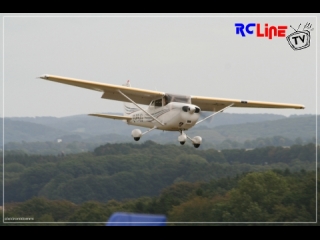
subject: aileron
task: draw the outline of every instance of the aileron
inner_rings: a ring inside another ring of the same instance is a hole
[[[300,109],[304,109],[304,106],[299,104],[280,103],[274,102],[267,102],[257,101],[245,100],[233,99],[215,98],[196,96],[192,96],[191,99],[193,104],[194,104],[200,107],[202,111],[217,111],[223,108],[228,105],[234,103],[233,107],[259,108],[285,108]]]

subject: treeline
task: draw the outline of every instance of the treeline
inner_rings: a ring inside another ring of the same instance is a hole
[[[10,142],[5,144],[4,148],[6,152],[15,152],[28,154],[49,155],[60,155],[80,153],[92,151],[103,142],[112,144],[118,142],[133,142],[132,138],[121,136],[116,134],[96,137],[90,141],[83,142],[76,139],[76,135],[70,136],[68,142],[65,137],[63,142],[52,141],[40,142]],[[227,139],[219,143],[212,143],[205,140],[199,149],[209,149],[213,148],[217,150],[230,149],[243,149],[260,148],[270,146],[284,146],[301,145],[311,143],[315,144],[316,140],[314,137],[303,141],[300,137],[293,140],[280,136],[275,136],[270,138],[259,138],[252,140],[247,140],[243,142],[235,141],[231,139]],[[180,145],[175,136],[170,135],[170,140],[171,144]],[[149,140],[143,139],[138,144],[143,143]],[[185,144],[191,146],[191,143]],[[157,137],[152,136],[156,139]]]
[[[243,142],[240,142],[229,139],[225,140],[218,144],[215,144],[213,148],[221,150],[224,149],[240,149],[245,148],[243,149],[260,148],[270,146],[279,146],[288,147],[294,145],[302,145],[310,143],[316,144],[316,138],[314,137],[309,139],[303,140],[303,139],[299,137],[293,140],[285,137],[279,136],[273,136],[275,137],[263,138],[259,138],[252,140],[247,140]]]
[[[5,152],[9,153],[11,152],[23,154],[46,155],[59,155],[72,154],[84,152],[92,151],[99,145],[96,143],[92,143],[75,141],[71,142],[59,142],[55,141],[55,142],[51,141],[41,142],[26,142],[10,142],[4,145]]]
[[[34,155],[10,153],[5,153],[4,178],[5,203],[23,202],[35,197],[43,196],[48,199],[55,200],[63,199],[78,204],[92,200],[100,202],[105,202],[113,199],[119,201],[130,198],[138,198],[144,196],[152,197],[158,195],[161,190],[175,183],[182,182],[188,182],[192,183],[202,181],[207,182],[221,178],[234,177],[246,172],[259,172],[274,169],[287,169],[293,172],[298,172],[303,169],[307,171],[316,170],[316,148],[314,144],[300,145],[295,145],[290,148],[274,147],[259,148],[249,151],[242,149],[226,150],[218,151],[213,149],[201,150],[186,146],[162,145],[149,141],[142,144],[107,144],[96,148],[93,152],[55,156]],[[2,171],[1,173],[1,186],[2,184]]]
[[[290,225],[294,224],[299,225],[315,225],[320,216],[316,206],[316,181],[319,186],[320,181],[316,177],[316,172],[302,170],[298,172],[287,170],[271,170],[263,172],[254,172],[242,174],[235,177],[229,177],[212,180],[208,182],[178,182],[166,187],[156,196],[145,196],[133,199],[126,199],[121,201],[113,199],[106,201],[88,201],[78,204],[65,200],[52,200],[42,197],[34,197],[22,203],[5,203],[5,222],[10,222],[11,225],[36,225],[32,222],[40,222],[51,223],[58,222],[62,225],[78,225],[77,223],[84,225],[104,225],[113,212],[126,212],[152,214],[164,214],[167,218],[167,225],[231,225],[239,223],[248,225],[272,223],[274,225]],[[32,218],[33,220],[15,224],[13,218]],[[0,219],[0,225],[9,225]]]

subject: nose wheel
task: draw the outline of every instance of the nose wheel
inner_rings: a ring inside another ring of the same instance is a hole
[[[184,145],[186,141],[187,138],[190,139],[195,148],[199,148],[199,146],[200,146],[202,142],[202,138],[199,136],[197,136],[193,138],[191,138],[185,134],[181,129],[180,131],[180,137],[179,135],[178,140],[182,146],[183,145]]]
[[[183,145],[184,145],[186,141],[187,137],[187,136],[181,129],[180,133],[180,137],[179,135],[178,140],[182,146]]]

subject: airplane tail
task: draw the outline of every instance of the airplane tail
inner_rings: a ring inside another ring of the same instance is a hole
[[[138,108],[133,104],[128,102],[124,102],[124,116],[127,116],[139,110],[139,108]],[[122,85],[124,86],[131,87],[130,80],[126,80],[128,81],[124,84]]]

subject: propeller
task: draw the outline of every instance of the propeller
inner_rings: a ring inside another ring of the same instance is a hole
[[[212,112],[206,111],[200,111],[200,116],[198,121],[199,121],[207,117],[213,113],[214,111],[215,113],[215,107],[213,107]],[[212,118],[208,119],[205,121],[203,122],[207,122],[208,125],[211,125],[213,121],[213,118],[215,117],[210,117]]]

